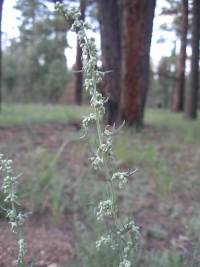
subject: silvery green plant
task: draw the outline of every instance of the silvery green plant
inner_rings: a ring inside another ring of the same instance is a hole
[[[66,9],[62,3],[58,2],[56,4],[56,8],[66,19],[68,23],[71,23],[71,30],[76,32],[82,52],[83,69],[84,77],[84,85],[85,89],[90,95],[90,104],[93,111],[89,116],[83,118],[83,128],[86,135],[91,124],[95,123],[96,125],[98,140],[98,146],[95,153],[91,159],[91,163],[94,169],[104,172],[106,180],[108,195],[107,199],[101,200],[96,209],[97,210],[96,214],[97,220],[106,222],[108,226],[108,232],[102,235],[96,242],[96,246],[98,250],[101,246],[109,246],[114,250],[118,251],[120,258],[119,267],[131,267],[130,254],[135,246],[139,231],[133,220],[126,220],[122,223],[118,215],[117,198],[115,188],[116,183],[121,190],[126,185],[129,176],[133,174],[136,171],[111,171],[109,168],[113,160],[113,151],[112,147],[113,143],[113,136],[117,131],[113,125],[113,127],[109,126],[103,127],[101,121],[105,111],[104,105],[107,100],[97,89],[97,85],[103,78],[106,73],[98,70],[97,65],[97,50],[95,44],[95,40],[92,38],[88,38],[87,31],[89,28],[88,24],[79,18],[81,14],[77,8],[73,7]]]
[[[11,227],[11,231],[15,234],[17,238],[18,248],[18,254],[17,263],[18,267],[25,267],[24,257],[26,252],[25,243],[25,241],[23,237],[22,228],[23,222],[24,224],[25,215],[20,212],[17,211],[18,202],[18,198],[16,190],[16,187],[18,183],[18,178],[20,177],[15,175],[12,166],[12,161],[10,160],[5,159],[3,155],[1,153],[0,155],[0,168],[1,176],[3,177],[2,190],[5,196],[4,202],[6,203],[9,208],[6,208],[6,214],[9,220]]]

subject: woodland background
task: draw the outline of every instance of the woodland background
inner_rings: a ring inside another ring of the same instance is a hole
[[[101,40],[98,69],[108,72],[98,89],[107,97],[105,124],[121,124],[125,119],[125,126],[115,140],[114,145],[117,158],[116,164],[122,169],[137,167],[139,171],[130,179],[127,189],[118,195],[120,210],[125,215],[129,214],[140,227],[141,235],[140,244],[135,260],[135,267],[158,266],[167,267],[200,266],[199,250],[200,234],[200,195],[200,122],[198,116],[198,110],[200,101],[199,88],[200,0],[165,0],[163,5],[157,11],[159,0],[59,0],[65,4],[80,6],[82,20],[88,21],[95,35],[99,35]],[[99,255],[94,247],[96,238],[102,229],[94,220],[93,202],[103,194],[103,177],[91,170],[88,159],[91,155],[91,146],[95,145],[93,129],[88,140],[83,141],[79,140],[82,116],[89,113],[89,98],[83,87],[81,52],[80,46],[76,46],[76,62],[73,68],[68,67],[68,58],[66,52],[70,42],[69,26],[54,9],[54,0],[15,0],[18,13],[19,36],[7,40],[6,44],[2,45],[2,38],[6,39],[6,33],[1,31],[0,76],[0,151],[13,160],[16,171],[22,175],[19,191],[22,208],[26,211],[32,211],[25,228],[28,246],[27,262],[34,261],[35,266],[71,266],[108,267],[113,266],[115,255],[102,250]],[[158,63],[150,55],[151,43],[155,16],[166,17],[170,21],[161,25],[159,42],[167,42],[164,32],[173,32],[176,37],[169,57],[164,54]],[[14,266],[15,243],[2,209],[0,224],[0,266]],[[6,1],[0,0],[0,20],[4,16],[3,7]],[[0,197],[0,206],[4,206],[2,191]]]
[[[84,1],[80,2],[82,17],[94,25],[92,30],[101,35],[101,51],[99,51],[99,68],[112,71],[105,78],[104,84],[100,85],[102,92],[110,98],[108,105],[108,121],[112,123],[118,119],[120,114],[121,119],[125,119],[127,123],[142,125],[144,109],[147,102],[151,106],[171,109],[174,112],[184,111],[187,117],[195,119],[197,115],[197,108],[199,100],[198,93],[198,78],[199,72],[198,68],[199,56],[199,3],[190,1],[167,1],[164,7],[160,9],[160,16],[170,17],[169,22],[161,25],[161,37],[159,42],[164,42],[162,31],[173,31],[177,36],[170,56],[163,56],[156,67],[149,55],[152,35],[154,13],[156,1],[141,2],[133,1],[99,1]],[[16,1],[16,9],[20,11],[19,24],[19,36],[10,40],[4,48],[2,66],[2,89],[5,101],[49,103],[65,103],[69,102],[78,104],[87,103],[87,96],[83,96],[82,87],[82,73],[74,74],[73,70],[81,70],[81,50],[77,45],[76,65],[71,69],[67,68],[67,59],[64,52],[68,46],[67,33],[69,27],[63,19],[53,11],[52,1]],[[65,1],[66,4],[73,3],[77,5],[77,1]],[[190,52],[186,56],[186,51]],[[171,16],[173,19],[171,24]]]

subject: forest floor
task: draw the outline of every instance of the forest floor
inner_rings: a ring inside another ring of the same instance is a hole
[[[19,188],[20,202],[23,210],[32,212],[24,227],[27,244],[27,262],[33,261],[36,267],[69,267],[77,260],[79,252],[78,245],[91,247],[99,233],[101,229],[94,228],[93,208],[91,204],[101,197],[104,185],[103,177],[92,170],[88,159],[91,155],[91,146],[94,142],[95,130],[91,131],[89,140],[85,139],[80,140],[80,119],[82,115],[88,113],[88,108],[40,106],[15,106],[3,108],[3,112],[0,116],[0,151],[13,161],[13,165],[16,173],[22,173]],[[138,169],[135,175],[131,177],[125,190],[118,193],[120,211],[123,215],[134,217],[135,222],[139,225],[141,234],[140,242],[142,247],[147,251],[154,251],[163,253],[167,251],[175,251],[181,257],[190,257],[199,241],[200,231],[200,121],[193,122],[184,120],[180,114],[176,115],[163,110],[146,110],[146,125],[141,132],[137,132],[133,129],[123,129],[115,139],[114,144],[118,168]],[[9,229],[9,224],[3,217],[2,210],[0,222],[0,267],[8,267],[15,266],[16,244],[15,238]],[[195,257],[196,266],[200,266],[199,255]],[[3,206],[2,195],[0,195],[0,205]]]

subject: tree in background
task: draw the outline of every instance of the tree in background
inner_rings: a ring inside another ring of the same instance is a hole
[[[185,113],[186,117],[190,118],[191,119],[195,119],[197,118],[198,98],[199,76],[199,50],[200,30],[200,1],[198,0],[193,0],[192,13],[192,39],[191,43],[192,49],[191,63],[190,72],[190,83],[187,94],[186,95],[186,102]]]
[[[121,56],[120,21],[120,13],[118,3],[118,1],[114,0],[98,0],[100,26],[101,38],[102,62],[102,67],[104,71],[110,71],[105,75],[104,82],[105,82],[104,87],[104,94],[110,97],[106,104],[106,122],[111,125],[118,120],[119,112],[120,95],[121,83]]]
[[[123,14],[122,19],[122,29],[123,27],[122,36],[122,85],[120,113],[121,113],[121,119],[126,121],[130,125],[134,125],[137,127],[141,127],[143,123],[144,108],[149,84],[149,59],[153,22],[156,0],[124,0],[122,3],[122,10]]]
[[[20,97],[21,101],[25,101],[54,102],[58,100],[63,93],[69,78],[69,73],[67,69],[65,56],[64,52],[67,45],[66,36],[66,24],[63,18],[57,14],[49,10],[48,5],[44,5],[49,1],[34,0],[30,1],[22,0],[17,0],[16,8],[21,12],[19,31],[20,31],[20,35],[18,39],[11,41],[11,45],[6,49],[4,57],[4,86],[7,92],[12,89],[12,84],[15,83],[15,91],[12,91],[16,99]]]
[[[172,111],[177,112],[183,111],[184,107],[184,103],[185,83],[185,74],[186,54],[187,42],[188,22],[188,0],[181,0],[181,5],[180,9],[181,13],[180,18],[180,46],[180,51],[177,64],[177,72],[178,76],[177,83],[174,90],[172,98]]]
[[[163,24],[161,25],[160,29],[165,31],[174,32],[176,36],[176,41],[180,39],[180,51],[177,56],[176,69],[177,75],[177,79],[172,92],[171,101],[171,110],[174,112],[178,112],[183,111],[184,107],[184,101],[186,88],[185,75],[186,54],[187,42],[187,34],[190,33],[190,25],[191,23],[189,19],[189,0],[165,0],[168,6],[162,8],[161,15],[167,16],[171,16],[173,18],[172,22]]]
[[[81,70],[82,70],[82,50],[79,44],[78,39],[77,41],[76,59],[75,70],[77,71],[75,74],[75,102],[80,105],[82,102],[82,98],[83,78],[83,74]],[[81,15],[80,19],[84,21],[85,19],[85,18],[86,0],[80,0],[80,9]]]
[[[161,96],[161,100],[162,98],[161,104],[163,108],[169,108],[171,100],[171,97],[173,90],[174,87],[177,82],[176,71],[175,67],[176,61],[176,56],[172,50],[172,55],[169,57],[162,57],[159,64],[158,69],[158,73],[157,71],[158,77],[159,89]]]

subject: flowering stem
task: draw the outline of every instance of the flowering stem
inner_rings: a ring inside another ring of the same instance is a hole
[[[83,68],[85,84],[85,88],[89,93],[91,97],[90,99],[90,103],[94,111],[88,116],[83,119],[83,126],[85,133],[87,133],[89,126],[92,122],[95,122],[98,136],[98,147],[93,157],[91,158],[92,164],[95,170],[101,170],[104,172],[108,188],[109,199],[100,201],[97,210],[97,220],[104,220],[108,217],[111,217],[114,227],[112,227],[107,235],[102,236],[96,243],[96,247],[98,248],[102,245],[109,244],[112,249],[117,249],[119,252],[119,256],[120,260],[119,267],[130,267],[132,263],[128,259],[128,255],[131,249],[134,245],[132,237],[138,234],[138,227],[134,225],[134,221],[128,221],[119,225],[118,218],[116,195],[114,188],[116,182],[121,189],[127,182],[127,178],[134,172],[113,172],[111,176],[108,164],[112,158],[113,151],[112,146],[112,137],[115,132],[114,125],[112,130],[109,130],[107,126],[103,129],[101,125],[101,117],[105,112],[104,103],[107,101],[97,89],[97,85],[102,79],[107,72],[100,72],[97,67],[97,51],[93,39],[87,37],[86,30],[88,27],[84,21],[79,20],[80,12],[75,8],[65,9],[62,3],[56,3],[57,10],[72,24],[71,29],[77,33],[80,46],[83,52]]]
[[[106,179],[108,183],[112,202],[112,216],[115,226],[117,225],[117,220],[116,207],[115,194],[113,186],[113,182],[111,181],[111,177],[109,171],[108,165],[106,159],[105,160],[105,155],[103,155],[103,169],[105,173]],[[95,107],[96,121],[96,125],[98,136],[99,141],[99,145],[101,146],[103,142],[102,141],[102,131],[100,122],[100,118],[98,110]]]
[[[8,219],[9,218],[11,226],[11,231],[17,236],[18,246],[19,251],[18,252],[18,256],[17,263],[18,267],[24,267],[25,265],[24,258],[26,250],[25,247],[25,242],[23,238],[21,227],[24,222],[24,215],[23,215],[19,212],[17,212],[16,205],[18,198],[16,192],[16,187],[18,180],[18,176],[15,176],[13,170],[11,166],[12,161],[4,159],[3,155],[0,154],[0,169],[2,172],[4,176],[2,187],[3,192],[5,196],[4,202],[8,203],[10,205],[10,209],[6,209],[7,215]]]

